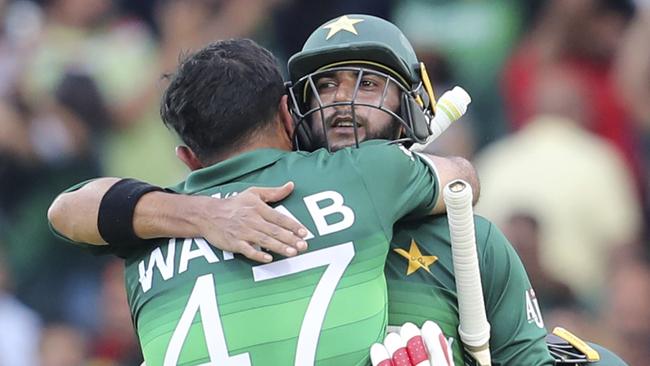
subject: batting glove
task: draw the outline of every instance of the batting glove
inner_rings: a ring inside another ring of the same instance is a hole
[[[445,336],[439,326],[434,321],[426,321],[420,329],[412,323],[406,322],[401,328],[399,334],[392,332],[387,335],[383,343],[376,343],[372,345],[370,351],[371,361],[373,366],[455,366],[450,342]]]

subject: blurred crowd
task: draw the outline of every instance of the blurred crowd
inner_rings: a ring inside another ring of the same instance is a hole
[[[515,246],[531,277],[549,330],[559,324],[588,339],[609,346],[632,365],[646,365],[650,357],[650,232],[650,0],[403,0],[330,0],[0,0],[0,365],[31,366],[138,365],[141,360],[124,293],[121,261],[112,258],[94,257],[55,238],[48,230],[45,211],[57,193],[75,183],[101,175],[134,177],[165,186],[181,180],[187,172],[174,157],[175,138],[163,128],[158,115],[158,99],[166,84],[162,75],[172,72],[181,55],[219,38],[248,37],[271,49],[283,63],[319,24],[342,13],[362,12],[393,20],[405,33],[428,68],[438,94],[454,85],[463,85],[474,98],[468,117],[453,126],[430,147],[433,153],[461,155],[475,162],[483,187],[476,212],[496,222]]]

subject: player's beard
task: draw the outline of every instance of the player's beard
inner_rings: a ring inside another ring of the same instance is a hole
[[[361,129],[365,131],[365,136],[359,136],[358,144],[367,140],[378,139],[393,140],[399,138],[401,131],[401,124],[393,117],[391,123],[377,129],[371,129],[370,124],[366,118],[359,116],[355,116],[356,121],[362,126],[358,128],[358,135]],[[331,136],[328,136],[328,140],[325,139],[325,134],[331,127],[335,118],[345,115],[350,115],[346,113],[335,113],[332,115],[327,117],[325,121],[326,130],[322,132],[322,126],[317,133],[312,133],[312,144],[317,148],[327,147],[329,142],[329,147],[331,151],[336,151],[348,147],[355,146],[357,142],[348,140],[343,142],[337,141]]]

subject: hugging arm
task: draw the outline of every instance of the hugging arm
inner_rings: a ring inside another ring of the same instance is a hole
[[[171,193],[163,191],[154,191],[144,194],[137,202],[133,211],[132,229],[135,235],[141,239],[147,239],[165,237],[204,237],[207,241],[221,249],[242,254],[251,259],[262,262],[268,262],[272,259],[269,254],[257,249],[256,245],[284,255],[295,255],[297,251],[306,249],[306,244],[302,238],[307,233],[303,226],[271,208],[267,203],[281,200],[293,192],[293,183],[288,183],[281,187],[273,188],[250,188],[236,196],[226,199],[219,199],[206,196],[194,196]],[[48,219],[53,229],[71,241],[97,245],[107,245],[105,238],[101,235],[98,222],[102,200],[108,191],[122,179],[116,178],[101,178],[83,185],[78,189],[65,192],[58,196],[48,210]]]

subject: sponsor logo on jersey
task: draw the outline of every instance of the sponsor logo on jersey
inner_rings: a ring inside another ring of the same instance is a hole
[[[429,267],[438,260],[438,256],[426,256],[422,254],[417,244],[414,240],[411,240],[410,247],[408,253],[405,249],[399,248],[393,250],[400,255],[408,260],[407,275],[410,275],[420,269],[422,269],[431,274]]]
[[[537,298],[533,289],[532,288],[525,291],[525,295],[526,309],[527,319],[528,323],[534,323],[540,328],[544,328],[544,324],[541,313]]]

